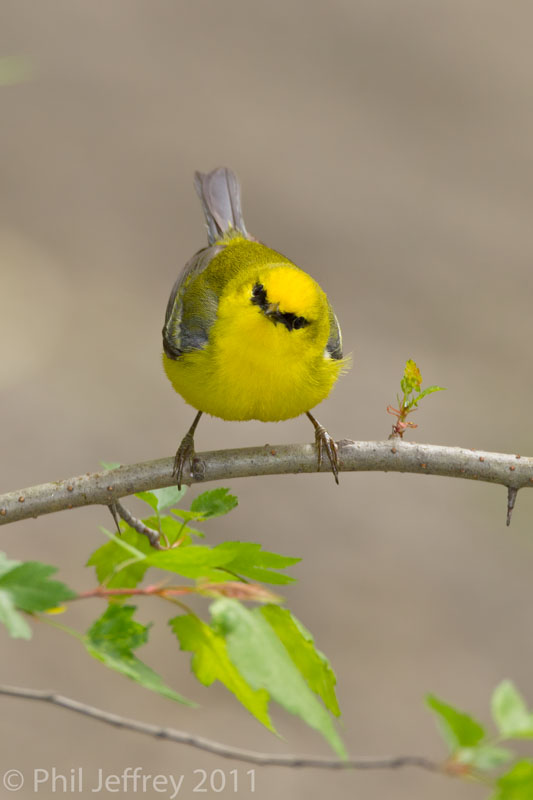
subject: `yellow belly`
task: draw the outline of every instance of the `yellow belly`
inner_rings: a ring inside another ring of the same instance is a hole
[[[313,408],[328,396],[337,378],[341,367],[341,362],[321,357],[323,363],[296,363],[289,366],[267,359],[250,359],[235,356],[229,361],[223,361],[208,349],[184,355],[176,362],[163,355],[163,362],[166,373],[174,388],[190,405],[199,410],[226,420],[244,420],[279,421],[295,417]]]

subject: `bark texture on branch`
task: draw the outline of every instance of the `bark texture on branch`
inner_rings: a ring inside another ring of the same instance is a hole
[[[433,772],[454,773],[443,765],[421,756],[364,757],[344,760],[295,755],[282,755],[263,753],[233,747],[183,731],[159,726],[120,716],[115,714],[60,695],[53,692],[12,686],[0,686],[0,695],[48,703],[83,715],[119,728],[129,730],[158,739],[191,746],[222,757],[262,766],[272,766],[297,768],[308,767],[337,770],[342,769],[396,769],[404,767],[416,767]]]
[[[454,447],[412,443],[394,439],[377,442],[354,442],[346,439],[339,442],[339,472],[371,471],[398,472],[443,476],[496,483],[514,491],[526,487],[533,487],[533,458]],[[0,525],[67,509],[94,504],[108,505],[121,498],[138,492],[173,485],[173,458],[165,458],[132,465],[44,484],[0,495]],[[192,477],[184,475],[183,483],[188,484],[255,476],[317,472],[317,459],[314,444],[289,444],[198,453],[194,460]],[[323,463],[321,471],[331,474],[329,464]]]

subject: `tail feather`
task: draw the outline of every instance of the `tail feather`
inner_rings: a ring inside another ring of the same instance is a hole
[[[229,231],[233,230],[238,232],[246,238],[250,238],[245,227],[241,208],[240,187],[237,177],[233,171],[225,167],[221,167],[207,174],[195,172],[195,187],[201,201],[208,228],[208,240],[210,245],[220,240]]]

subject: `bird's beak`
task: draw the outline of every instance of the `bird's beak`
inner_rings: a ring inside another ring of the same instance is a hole
[[[278,314],[279,310],[279,303],[269,303],[264,310],[265,315],[268,316],[275,316]]]

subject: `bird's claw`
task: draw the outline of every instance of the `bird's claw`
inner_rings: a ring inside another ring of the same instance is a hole
[[[175,455],[173,470],[173,476],[176,478],[178,489],[181,489],[183,473],[186,462],[189,460],[191,477],[192,475],[192,463],[195,456],[194,443],[194,437],[189,431],[184,437]]]
[[[333,475],[336,483],[339,484],[338,475],[338,446],[334,440],[322,425],[317,424],[315,431],[315,442],[317,450],[318,468],[320,470],[322,463],[324,450],[328,457]]]

